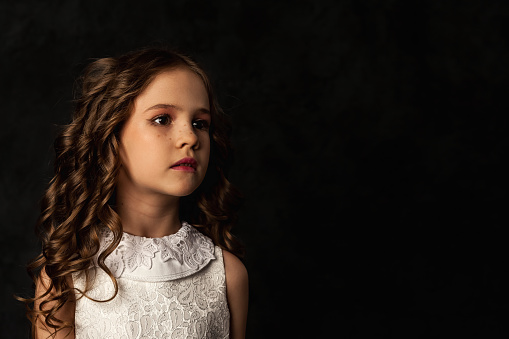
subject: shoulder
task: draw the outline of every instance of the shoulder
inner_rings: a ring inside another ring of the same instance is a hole
[[[245,266],[239,258],[230,252],[226,250],[222,250],[224,262],[227,288],[230,286],[241,287],[240,285],[247,285],[248,281],[248,274],[247,270]]]
[[[69,324],[73,324],[75,311],[75,306],[74,293],[69,299],[65,300],[61,299],[57,302],[53,298],[58,297],[57,289],[52,285],[51,280],[47,274],[44,267],[36,279],[36,285],[34,306],[34,310],[41,311],[46,311],[54,309],[53,316],[60,320],[62,322]],[[34,338],[47,338],[53,334],[54,339],[74,337],[74,329],[63,329],[55,334],[53,329],[49,329],[46,323],[46,319],[44,315],[37,315],[33,324]],[[65,279],[72,290],[73,286],[72,278],[69,274]],[[63,302],[63,306],[56,307],[58,302]]]
[[[248,275],[247,270],[241,260],[229,251],[223,250],[223,254],[226,280],[226,291],[228,304],[230,312],[230,334],[232,339],[245,338],[245,333],[247,321],[248,303]]]

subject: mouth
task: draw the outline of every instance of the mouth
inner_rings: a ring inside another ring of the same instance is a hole
[[[195,172],[197,167],[197,163],[195,159],[190,157],[186,157],[178,161],[169,167],[172,168],[170,169],[182,171]]]

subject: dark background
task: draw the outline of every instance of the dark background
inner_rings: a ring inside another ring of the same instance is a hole
[[[38,212],[37,202],[52,174],[52,142],[57,126],[69,122],[73,82],[90,58],[110,56],[153,43],[166,43],[188,53],[202,64],[214,81],[221,105],[234,120],[236,160],[231,179],[247,196],[236,233],[247,245],[246,265],[250,274],[249,338],[509,338],[509,289],[506,229],[502,162],[507,140],[508,41],[509,11],[504,1],[308,1],[107,1],[107,5],[85,0],[37,1],[0,1],[0,160],[0,257],[1,263],[0,338],[27,338],[28,330],[21,304],[13,300],[12,293],[30,294],[30,282],[23,265],[38,253],[33,228]]]

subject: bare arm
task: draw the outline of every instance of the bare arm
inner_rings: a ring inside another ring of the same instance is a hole
[[[230,339],[244,339],[246,330],[248,306],[248,276],[246,268],[240,260],[233,254],[223,249],[223,254],[225,267],[226,281],[227,297],[230,314]]]
[[[44,339],[48,338],[61,339],[75,339],[74,329],[64,329],[58,332],[56,336],[51,337],[51,334],[55,332],[52,328],[48,328],[45,322],[45,317],[39,316],[34,324],[33,329],[36,339]],[[74,323],[75,304],[74,299],[67,302],[56,314],[57,318],[65,322]],[[36,297],[45,293],[50,284],[50,280],[43,268],[36,284],[36,291],[35,293]],[[45,310],[54,306],[54,301],[44,305],[43,307]],[[34,306],[38,311],[40,303],[45,299],[40,299],[35,302]],[[72,278],[69,276],[68,281],[69,285],[72,286]]]

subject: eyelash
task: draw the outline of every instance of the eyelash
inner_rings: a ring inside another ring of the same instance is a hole
[[[151,121],[154,125],[159,126],[165,126],[171,123],[171,117],[167,114],[163,114],[153,118]],[[193,127],[199,130],[208,130],[210,126],[209,122],[207,120],[199,119],[198,120],[194,120],[192,123]],[[157,120],[163,118],[167,119],[167,123],[160,123],[156,122]],[[197,122],[203,125],[201,128],[196,127]]]

